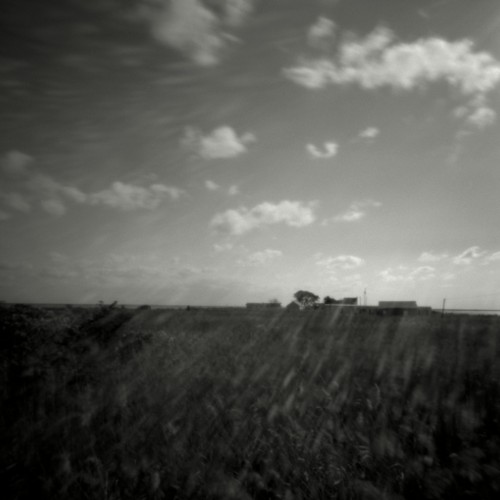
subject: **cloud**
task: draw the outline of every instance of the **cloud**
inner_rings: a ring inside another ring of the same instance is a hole
[[[374,127],[368,127],[360,132],[359,134],[359,138],[369,140],[376,138],[379,135],[380,131],[378,128]]]
[[[210,180],[206,180],[205,182],[205,186],[208,190],[213,191],[220,189],[220,186],[214,182]]]
[[[154,184],[147,188],[115,181],[110,188],[89,195],[89,205],[103,205],[125,211],[140,209],[152,210],[156,208],[167,198],[177,200],[184,192],[180,189],[160,184]]]
[[[46,196],[51,198],[64,197],[76,203],[84,203],[87,199],[87,195],[77,188],[63,184],[44,174],[36,173],[30,177],[26,184],[29,189],[40,196]]]
[[[247,151],[247,145],[257,140],[254,135],[250,133],[246,133],[239,137],[234,130],[228,126],[221,126],[205,136],[202,135],[201,131],[193,127],[188,127],[181,141],[182,144],[192,150],[201,157],[206,160],[219,159],[226,159],[239,156]]]
[[[484,126],[491,124],[494,119],[494,112],[484,106],[485,95],[500,85],[500,62],[489,53],[475,51],[473,42],[467,39],[451,42],[438,37],[422,38],[410,43],[399,42],[390,30],[379,27],[363,38],[352,35],[346,36],[340,45],[335,58],[301,58],[295,66],[283,70],[286,77],[297,84],[312,89],[322,88],[329,84],[336,85],[346,85],[355,84],[366,90],[372,90],[383,87],[389,87],[397,90],[408,91],[424,87],[428,84],[444,81],[470,99],[472,111],[468,116],[473,125]]]
[[[416,259],[420,262],[426,263],[433,262],[437,262],[442,260],[448,257],[448,254],[446,253],[439,254],[435,254],[431,252],[424,252]]]
[[[477,259],[485,255],[486,253],[485,251],[481,251],[479,246],[472,246],[460,254],[453,258],[453,263],[457,265],[469,265]]]
[[[316,203],[311,203],[305,204],[301,202],[285,200],[275,204],[268,202],[264,202],[250,209],[243,207],[236,209],[231,209],[215,215],[211,221],[210,226],[219,232],[235,235],[240,235],[262,226],[282,223],[292,227],[302,227],[312,224],[315,220],[314,208]]]
[[[316,159],[326,159],[331,158],[337,155],[339,147],[337,143],[333,142],[325,142],[323,146],[325,151],[321,151],[319,148],[312,144],[307,144],[306,147],[307,150],[312,157]]]
[[[15,175],[22,175],[27,173],[27,166],[35,160],[29,155],[19,151],[14,150],[5,154],[1,161],[1,165],[2,169],[6,174]]]
[[[246,261],[240,261],[240,264],[261,265],[265,264],[274,259],[281,257],[283,254],[280,250],[268,249],[263,250],[255,252],[249,255]]]
[[[11,209],[26,213],[31,210],[31,205],[24,196],[16,192],[4,193],[0,192],[0,200]]]
[[[486,263],[490,263],[496,261],[500,261],[500,251],[498,251],[490,255],[485,259]]]
[[[228,195],[230,196],[234,196],[240,193],[239,189],[237,185],[231,185],[228,190]]]
[[[140,14],[150,25],[151,33],[154,39],[178,51],[183,54],[196,64],[207,67],[213,66],[219,63],[223,55],[236,38],[226,30],[240,26],[251,12],[253,7],[253,0],[220,0],[211,2],[214,8],[210,9],[207,2],[200,0],[147,0],[141,5]]]
[[[227,243],[214,244],[213,247],[215,251],[219,253],[222,252],[226,252],[232,250],[234,246],[232,243],[226,242]]]
[[[496,112],[492,109],[486,106],[482,106],[472,111],[470,115],[467,118],[467,123],[480,129],[490,126],[495,123],[496,119]]]
[[[335,272],[339,270],[349,270],[357,268],[362,266],[365,264],[365,260],[359,257],[350,255],[341,255],[336,257],[328,257],[317,261],[316,264],[321,267],[330,272]]]
[[[327,49],[332,43],[334,39],[336,24],[331,20],[324,17],[319,17],[317,21],[309,28],[307,35],[308,44],[313,48],[323,50]]]
[[[430,266],[421,266],[414,268],[408,268],[405,266],[399,266],[396,268],[388,268],[378,273],[378,275],[385,283],[400,282],[423,281],[431,279],[435,277],[435,269]]]
[[[66,208],[64,204],[61,200],[57,199],[50,199],[46,200],[43,200],[41,203],[42,208],[48,213],[55,216],[63,216],[66,212]]]
[[[253,10],[253,0],[226,0],[221,3],[225,4],[225,19],[228,24],[232,26],[240,26],[246,19]]]
[[[367,208],[376,208],[381,207],[382,203],[372,200],[362,200],[351,204],[347,211],[341,214],[337,215],[334,219],[334,221],[339,222],[353,222],[363,219],[367,214]]]
[[[434,278],[435,276],[434,271],[435,273],[435,268],[434,268],[430,266],[420,266],[411,271],[409,275],[409,278],[413,280],[423,281]]]

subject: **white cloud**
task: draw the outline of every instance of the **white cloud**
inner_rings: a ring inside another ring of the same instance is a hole
[[[312,224],[315,220],[315,216],[314,212],[315,204],[311,203],[305,204],[301,202],[285,200],[275,204],[268,202],[262,203],[250,209],[243,207],[237,209],[231,209],[215,215],[210,224],[217,231],[234,235],[240,235],[264,225],[269,225],[281,223],[294,227],[301,227]]]
[[[247,145],[257,140],[254,135],[250,133],[246,133],[240,136],[229,126],[221,126],[205,136],[202,135],[201,131],[193,127],[188,127],[182,140],[182,144],[196,152],[201,157],[208,160],[215,159],[225,159],[239,156],[247,151]]]
[[[198,65],[208,67],[218,64],[231,43],[235,41],[235,37],[226,32],[226,28],[233,28],[241,25],[252,9],[254,0],[219,0],[212,11],[203,0],[146,0],[141,7],[140,15],[150,23],[152,36],[159,42],[176,49]]]
[[[168,197],[174,200],[178,199],[184,192],[178,188],[162,185],[164,184],[154,184],[147,188],[120,182],[118,181],[113,183],[110,188],[89,195],[89,203],[92,205],[103,205],[122,210],[127,211],[138,209],[145,209],[152,210],[156,208]]]
[[[331,158],[337,155],[339,147],[337,143],[333,142],[325,142],[323,146],[324,150],[322,151],[316,146],[310,143],[306,145],[306,149],[313,158],[318,159],[326,159]]]
[[[205,186],[208,190],[213,191],[220,189],[220,186],[216,183],[210,180],[206,180],[205,182]]]
[[[399,282],[426,281],[435,277],[435,269],[430,266],[421,266],[414,268],[409,268],[405,266],[399,266],[395,268],[388,268],[378,273],[378,275],[385,283]]]
[[[440,254],[435,254],[431,252],[424,252],[416,259],[420,262],[426,263],[433,262],[437,262],[442,260],[448,257],[448,254],[444,253]]]
[[[496,119],[496,112],[492,109],[486,106],[482,106],[472,111],[470,115],[467,118],[467,123],[476,127],[480,129],[490,126],[495,123]]]
[[[434,275],[435,270],[433,267],[429,266],[420,266],[411,271],[409,275],[409,278],[414,280],[423,281],[434,278],[435,274]]]
[[[253,10],[253,0],[225,0],[224,5],[225,3],[225,19],[228,24],[232,26],[237,26],[241,25]]]
[[[239,263],[243,263],[253,265],[261,265],[280,257],[284,254],[280,250],[268,249],[263,250],[255,252],[249,255],[246,261]]]
[[[365,264],[365,260],[359,257],[350,255],[341,255],[336,257],[328,257],[317,261],[316,264],[321,267],[328,271],[333,272],[340,270],[349,270],[354,269],[360,267]]]
[[[406,280],[406,276],[404,276],[401,274],[396,274],[392,268],[388,268],[378,273],[378,275],[384,282],[388,283]]]
[[[355,83],[366,89],[371,89],[387,86],[402,90],[410,90],[430,82],[445,81],[467,95],[475,95],[490,91],[500,83],[500,63],[491,55],[485,52],[473,52],[473,41],[467,40],[451,42],[438,38],[424,38],[412,43],[397,43],[394,35],[389,29],[378,28],[364,38],[352,38],[342,43],[339,50],[338,61],[321,59],[308,61],[307,63],[285,71],[286,75],[293,80],[294,70],[304,68],[322,74],[324,83],[341,84]]]
[[[378,28],[362,39],[352,35],[344,38],[335,58],[301,58],[294,67],[284,69],[285,76],[299,85],[313,89],[324,88],[327,84],[340,85],[358,84],[361,88],[369,90],[385,87],[409,91],[436,82],[446,82],[471,100],[472,111],[469,118],[471,124],[481,127],[490,125],[495,118],[494,111],[484,106],[485,95],[500,84],[500,62],[489,53],[475,51],[473,42],[467,39],[451,42],[438,37],[422,38],[410,43],[397,42],[395,35],[389,30],[384,28]],[[478,106],[480,100],[484,105]]]
[[[336,26],[334,22],[327,18],[323,17],[319,17],[317,21],[309,28],[307,35],[308,44],[312,47],[318,49],[326,49],[330,46],[334,39],[335,31]]]
[[[477,259],[485,255],[486,253],[485,251],[481,251],[479,246],[472,246],[460,254],[453,258],[453,263],[457,265],[468,265]]]
[[[226,242],[227,243],[214,244],[213,247],[216,252],[226,252],[232,250],[234,246],[232,243]]]
[[[302,58],[299,61],[297,66],[290,68],[284,69],[285,76],[297,84],[310,89],[320,89],[325,87],[329,82],[329,78],[328,76],[331,69],[331,63],[327,60],[310,60]]]
[[[370,140],[375,138],[379,135],[380,131],[378,128],[374,127],[368,127],[360,132],[359,134],[359,138],[364,139]]]
[[[353,222],[363,219],[367,214],[367,208],[376,208],[381,207],[382,203],[372,200],[363,200],[356,202],[352,203],[348,210],[345,212],[336,216],[334,220],[338,222]]]
[[[61,200],[55,198],[53,199],[43,200],[41,203],[42,208],[48,213],[55,216],[63,216],[66,212],[66,208],[64,204]]]
[[[228,190],[228,195],[230,196],[234,196],[240,193],[239,189],[237,185],[231,185]]]
[[[10,208],[18,211],[26,213],[31,210],[31,205],[24,196],[16,192],[4,193],[0,192],[0,201],[1,201]]]
[[[78,203],[83,203],[87,200],[87,195],[77,188],[59,183],[50,177],[44,174],[37,174],[32,175],[26,184],[30,190],[41,196],[47,196],[50,198],[54,198],[58,196],[62,196]]]
[[[35,160],[29,155],[19,151],[14,150],[5,154],[1,161],[2,170],[7,174],[16,175],[21,175],[27,173],[27,166]]]
[[[490,263],[496,261],[500,261],[500,251],[498,251],[490,255],[485,259],[486,263]]]

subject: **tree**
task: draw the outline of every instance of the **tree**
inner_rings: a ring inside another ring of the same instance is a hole
[[[325,297],[324,298],[324,304],[338,304],[342,301],[339,300],[335,300],[335,299],[328,296],[327,296]]]
[[[317,301],[318,301],[319,297],[313,293],[308,291],[300,290],[294,294],[295,301],[299,304],[302,309],[315,307]]]

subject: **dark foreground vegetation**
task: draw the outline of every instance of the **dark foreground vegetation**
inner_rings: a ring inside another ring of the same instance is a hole
[[[94,311],[71,309],[54,311],[19,306],[0,309],[0,488],[3,498],[30,499],[377,499],[498,499],[500,488],[500,320],[492,317],[448,317],[391,318],[336,315],[331,311],[134,311],[102,306]]]

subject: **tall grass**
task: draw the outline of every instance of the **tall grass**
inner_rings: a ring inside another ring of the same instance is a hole
[[[276,311],[129,311],[101,308],[97,313],[73,311],[55,312],[10,307],[1,311],[1,418],[0,479],[9,498],[196,499],[419,499],[496,498],[500,490],[500,410],[499,319],[493,318],[447,316],[387,318],[336,314],[331,311],[290,312]]]

